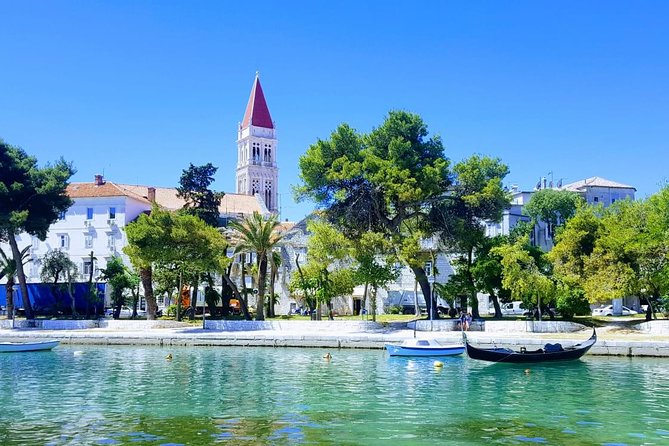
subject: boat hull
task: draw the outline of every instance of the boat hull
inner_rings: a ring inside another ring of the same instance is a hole
[[[465,346],[446,346],[436,347],[428,346],[430,347],[416,346],[406,346],[391,344],[385,344],[385,347],[390,356],[453,356],[462,355],[465,351]]]
[[[28,342],[23,342],[19,343],[11,342],[0,342],[0,353],[23,352],[46,350],[50,350],[57,346],[60,341],[56,340],[48,340],[50,341]]]
[[[473,359],[493,362],[516,363],[530,363],[560,361],[576,360],[583,356],[595,343],[597,339],[596,333],[593,329],[593,334],[590,339],[580,344],[557,351],[546,351],[542,349],[534,351],[516,351],[505,348],[495,348],[485,349],[477,348],[469,344],[465,337],[465,344],[468,356]]]

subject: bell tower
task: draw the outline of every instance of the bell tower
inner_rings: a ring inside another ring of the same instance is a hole
[[[278,168],[276,162],[278,143],[275,126],[270,114],[259,79],[259,73],[256,71],[256,75],[244,116],[242,121],[239,125],[237,142],[238,150],[238,159],[236,173],[236,192],[240,194],[259,195],[270,212],[278,213]]]

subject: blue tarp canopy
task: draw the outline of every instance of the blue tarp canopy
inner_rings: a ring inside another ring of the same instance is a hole
[[[31,304],[36,314],[52,315],[71,312],[71,298],[64,285],[60,283],[56,288],[53,284],[33,283],[29,283],[27,286]],[[92,311],[93,303],[87,300],[89,288],[89,283],[73,283],[72,287],[75,299],[75,308],[78,313],[85,313],[87,305]],[[94,284],[97,292],[97,305],[100,309],[104,308],[105,283]],[[23,309],[23,304],[22,294],[18,283],[17,283],[13,287],[14,303],[17,309]],[[7,307],[6,296],[6,284],[0,284],[0,306]]]

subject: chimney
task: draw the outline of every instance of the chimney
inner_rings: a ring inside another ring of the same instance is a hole
[[[105,182],[103,176],[103,175],[98,174],[94,176],[94,181],[96,186],[100,186],[104,184],[105,184]]]
[[[147,198],[151,203],[155,202],[156,198],[156,191],[155,187],[148,187],[147,194]]]

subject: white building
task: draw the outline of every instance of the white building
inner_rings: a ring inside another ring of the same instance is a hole
[[[555,188],[559,190],[566,190],[579,193],[588,204],[609,206],[619,200],[629,199],[634,201],[636,188],[599,177],[592,177]],[[512,186],[510,192],[512,197],[510,207],[504,211],[501,221],[497,222],[486,222],[486,235],[491,237],[499,235],[508,235],[513,228],[520,222],[529,222],[530,218],[524,213],[523,208],[529,201],[533,193],[546,187],[546,183],[543,179],[539,183],[539,188],[534,191],[520,191],[516,185]],[[546,251],[550,250],[554,246],[553,231],[546,222],[540,221],[535,226],[531,234],[531,243]]]
[[[153,200],[160,206],[169,210],[176,210],[182,208],[185,202],[178,196],[175,188],[159,188],[147,186],[119,184],[105,180],[101,175],[95,175],[94,182],[73,183],[68,186],[67,193],[74,203],[50,228],[45,241],[24,233],[20,234],[17,238],[20,250],[29,245],[31,261],[25,269],[27,282],[40,283],[41,259],[49,250],[57,249],[66,252],[71,260],[78,266],[80,282],[87,280],[92,267],[95,276],[99,276],[99,270],[106,267],[107,263],[112,257],[121,256],[126,264],[131,264],[121,249],[127,245],[127,238],[123,228],[137,218],[140,214],[150,212]],[[242,218],[255,212],[268,213],[260,197],[226,193],[219,207],[222,218]],[[2,248],[8,253],[9,246],[3,243]],[[96,259],[92,264],[90,260],[91,251]]]

